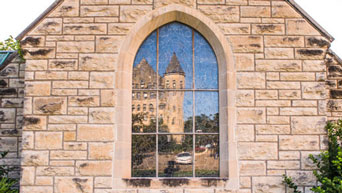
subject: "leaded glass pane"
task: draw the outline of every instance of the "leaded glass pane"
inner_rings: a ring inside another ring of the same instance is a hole
[[[219,175],[219,139],[218,135],[208,135],[204,134],[206,135],[196,135],[195,156],[195,172],[196,177],[218,177]]]
[[[132,138],[132,176],[135,177],[156,177],[156,136],[154,135],[133,135]]]
[[[206,92],[196,92],[195,95],[195,116],[196,114],[195,121],[195,127],[196,133],[218,133],[219,131],[219,115],[218,98],[219,100],[218,92],[210,92],[204,91]]]
[[[141,90],[137,90],[139,91],[132,91],[132,132],[135,133],[148,133],[155,132],[156,130],[156,110],[157,112],[156,103],[157,99],[156,98],[156,92],[149,92]]]

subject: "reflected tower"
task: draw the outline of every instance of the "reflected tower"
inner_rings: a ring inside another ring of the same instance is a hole
[[[184,92],[170,91],[165,93],[165,97],[167,100],[166,105],[166,109],[167,113],[165,113],[167,122],[168,130],[169,133],[183,133],[184,131],[183,105],[184,96]],[[173,53],[171,60],[167,67],[166,71],[164,74],[164,85],[166,89],[183,89],[185,84],[185,74],[183,70],[175,53]],[[173,136],[173,139],[178,143],[182,142],[181,136]]]

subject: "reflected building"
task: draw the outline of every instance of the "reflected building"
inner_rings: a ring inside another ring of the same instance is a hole
[[[156,100],[157,94],[156,89],[158,83],[159,85],[159,98],[158,102],[159,132],[176,133],[184,133],[183,103],[184,97],[184,92],[176,91],[176,90],[184,88],[185,82],[185,73],[175,53],[174,52],[163,76],[160,76],[144,58],[133,68],[133,81],[132,85],[134,89],[143,89],[139,91],[134,90],[132,94],[132,114],[140,114],[143,116],[142,125],[149,125],[155,123],[157,111],[156,108]],[[181,136],[173,136],[173,139],[179,144],[182,140]],[[144,132],[145,127],[141,127],[138,132]]]

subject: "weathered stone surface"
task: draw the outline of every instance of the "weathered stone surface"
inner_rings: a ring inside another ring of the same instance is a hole
[[[266,173],[266,163],[263,161],[241,161],[239,165],[240,165],[239,171],[241,176],[258,176],[265,175]]]
[[[301,34],[310,35],[320,35],[320,34],[317,30],[313,28],[314,27],[305,20],[303,19],[289,19],[287,20],[286,31],[288,35],[301,35],[303,35]]]
[[[108,34],[114,34],[118,35],[127,34],[131,28],[132,26],[132,24],[124,23],[117,23],[113,24],[108,24]]]
[[[192,7],[195,7],[196,1],[194,0],[155,0],[154,3],[155,7],[157,8],[171,4],[180,4]]]
[[[28,36],[26,37],[20,42],[22,47],[24,48],[31,47],[43,47],[45,44],[45,37],[43,36]]]
[[[111,175],[112,173],[112,161],[78,161],[76,162],[77,172],[81,175],[100,176]]]
[[[67,16],[79,16],[79,1],[69,0],[64,0],[62,4],[57,7],[49,16],[52,17]]]
[[[265,88],[265,73],[255,72],[239,72],[241,73],[237,73],[237,80],[238,88]]]
[[[27,48],[23,50],[24,57],[28,59],[45,59],[54,58],[55,56],[55,48]]]
[[[240,142],[238,145],[239,157],[240,159],[247,160],[253,160],[257,159],[262,160],[266,160],[277,159],[278,155],[278,150],[277,143],[272,143],[254,142]]]
[[[62,116],[57,115],[53,116],[49,116],[49,123],[60,123],[64,124],[69,123],[86,123],[88,119],[87,116]]]
[[[54,192],[59,193],[73,192],[74,193],[93,193],[93,179],[90,177],[56,177],[55,179]]]
[[[285,34],[285,26],[282,24],[253,24],[252,27],[252,33],[255,34],[266,34],[264,35],[273,34],[279,34],[277,35]]]
[[[38,149],[61,149],[62,147],[62,132],[36,132],[35,135],[35,148]]]
[[[119,16],[119,6],[111,6],[108,5],[104,6],[82,6],[81,9],[81,16],[97,16],[95,17],[102,16],[111,17],[115,16]]]
[[[112,52],[116,53],[118,52],[123,38],[122,37],[112,36],[97,36],[96,39],[96,52]]]
[[[300,115],[298,116],[303,115],[317,115],[317,108],[301,107],[302,108],[296,107],[286,107],[284,108],[280,108],[280,115]]]
[[[272,17],[286,18],[290,18],[301,17],[300,14],[298,14],[296,10],[291,7],[287,2],[277,1],[273,1],[272,4]]]
[[[264,37],[265,41],[265,47],[284,47],[282,48],[289,47],[304,47],[304,38],[299,36],[266,36]]]
[[[212,19],[215,22],[238,22],[239,20],[239,8],[236,6],[214,6],[206,5],[204,6],[199,6],[199,10],[205,15]]]
[[[265,58],[272,59],[293,59],[294,57],[294,50],[291,48],[265,48]]]
[[[279,149],[282,150],[319,150],[319,138],[318,136],[306,135],[292,135],[294,136],[286,135],[281,135],[283,136],[279,136]]]
[[[78,130],[78,135],[77,137],[78,141],[113,141],[114,139],[114,127],[111,125],[105,125],[93,124],[95,125],[87,124],[89,125],[83,124],[85,125],[81,124],[83,125],[79,125]]]
[[[236,132],[238,141],[254,141],[254,126],[252,125],[239,125],[237,126],[237,130]]]
[[[114,147],[113,143],[90,143],[89,146],[89,157],[90,159],[103,160],[108,159],[112,159],[113,151],[113,147]]]
[[[33,193],[31,192],[38,193],[53,193],[53,188],[48,186],[21,186],[20,192],[23,193]]]
[[[323,82],[303,82],[302,85],[302,94],[304,99],[325,99],[327,94],[326,92],[327,92],[325,88],[325,83]]]
[[[256,177],[252,179],[253,189],[254,190],[253,193],[268,193],[285,192],[285,187],[282,183],[283,179],[282,177]]]
[[[289,71],[291,72],[296,71],[300,71],[301,69],[301,61],[299,60],[256,60],[256,70],[259,71],[283,71],[287,72]]]
[[[62,160],[67,160],[82,159],[86,159],[87,157],[87,152],[85,151],[51,151],[50,153],[50,157],[51,159]]]
[[[114,123],[115,115],[115,113],[114,108],[90,108],[89,111],[90,116],[89,118],[89,122],[92,123]]]
[[[278,107],[276,106],[282,107],[287,106],[291,106],[291,101],[289,100],[256,100],[256,106],[272,107]]]
[[[41,166],[48,165],[49,157],[49,152],[47,151],[31,151],[27,150],[22,152],[21,164],[24,166]]]
[[[30,34],[35,35],[39,35],[56,34],[61,34],[62,32],[62,19],[60,18],[46,18],[34,29],[33,30]]]
[[[324,72],[326,67],[326,66],[322,60],[304,60],[303,65],[303,71],[313,71]]]
[[[293,72],[289,73],[280,73],[280,78],[281,80],[298,81],[315,81],[315,73],[303,72],[304,73],[298,72]]]
[[[21,174],[22,174],[20,182],[21,185],[33,185],[35,180],[35,168],[33,167],[22,167],[22,169]]]
[[[299,90],[279,90],[279,99],[300,99],[301,97],[301,91]]]
[[[64,24],[63,29],[64,34],[101,34],[105,34],[107,30],[107,26],[104,24]]]
[[[298,184],[300,186],[311,186],[316,185],[316,180],[315,176],[314,176],[312,171],[292,171],[290,170],[286,172],[287,176],[291,177],[293,179],[294,183]]]
[[[240,52],[244,53],[247,52],[254,53],[263,52],[263,38],[260,36],[231,36],[228,38],[232,45],[234,53],[235,52]]]
[[[65,176],[74,175],[74,168],[72,167],[37,167],[37,172],[36,170],[37,175],[46,176]]]
[[[254,98],[259,99],[277,99],[278,97],[278,92],[275,90],[257,90],[255,91],[256,95],[255,93],[256,97]]]
[[[121,6],[120,9],[120,21],[123,22],[135,22],[144,15],[151,11],[152,10],[152,6],[140,6],[136,5],[138,6]]]
[[[91,72],[90,75],[90,88],[114,88],[114,83],[115,73],[113,72]]]
[[[81,54],[80,57],[79,62],[80,60],[80,66],[78,67],[82,70],[90,71],[95,70],[101,70],[106,71],[111,70],[115,70],[115,64],[117,60],[117,56],[112,54]]]
[[[302,49],[304,48],[300,48],[295,50],[295,54],[297,59],[324,59],[325,55],[325,51],[324,49],[314,48],[308,48]]]
[[[234,54],[234,57],[237,71],[253,71],[254,69],[254,55],[252,54]]]
[[[271,13],[270,7],[256,6],[241,6],[241,17],[270,17]]]
[[[108,4],[108,0],[81,0],[81,5],[88,5],[89,3],[89,5],[104,4]]]
[[[15,109],[11,108],[0,108],[0,122],[3,123],[14,123],[15,121],[16,116],[15,111]]]
[[[115,97],[116,99],[116,92],[113,90],[101,90],[101,106],[103,106],[114,107],[116,104]]]
[[[69,97],[69,106],[78,106],[82,107],[93,106],[99,106],[99,97],[97,96],[71,96],[73,97]]]
[[[28,116],[24,118],[24,130],[46,130],[46,126],[47,118],[46,116]]]
[[[239,123],[266,123],[266,115],[265,108],[238,108],[237,115],[238,124]]]
[[[267,89],[300,89],[300,82],[294,82],[278,81],[274,81],[272,82],[267,82]]]
[[[251,28],[249,24],[221,24],[219,25],[222,30],[224,34],[231,34],[235,35],[240,34],[250,34]]]
[[[279,159],[284,160],[295,160],[295,159],[299,160],[300,158],[300,152],[298,151],[279,151]]]
[[[57,45],[57,52],[77,53],[90,52],[94,52],[95,49],[94,42],[90,41],[82,41],[76,42],[76,41],[74,42],[58,42]]]
[[[254,106],[254,92],[251,90],[239,90],[238,92],[237,90],[236,101],[236,106]]]
[[[301,168],[304,169],[316,169],[316,165],[313,162],[309,157],[309,155],[313,155],[314,157],[319,155],[322,152],[317,151],[307,152],[309,151],[305,151],[301,152]]]
[[[290,126],[288,125],[256,125],[256,133],[259,134],[290,134]]]
[[[108,188],[112,186],[112,181],[111,177],[96,177],[95,180],[94,186],[100,188]]]
[[[77,60],[69,59],[51,59],[53,60],[49,60],[49,70],[76,70],[77,68],[78,63]]]
[[[53,88],[88,88],[88,81],[54,81],[53,84]]]
[[[66,114],[67,105],[66,98],[56,97],[48,97],[50,98],[44,97],[36,97],[35,99],[34,97],[33,106],[34,104],[33,112],[36,114]]]
[[[324,134],[326,133],[325,129],[326,121],[327,121],[326,117],[320,116],[306,116],[302,117],[292,117],[291,120],[292,133],[295,134]]]
[[[285,169],[300,169],[300,162],[298,161],[267,161],[267,169],[278,169],[276,170]]]

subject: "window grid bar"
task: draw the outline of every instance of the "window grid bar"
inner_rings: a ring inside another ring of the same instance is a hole
[[[156,96],[157,97],[156,100],[156,136],[156,176],[158,179],[159,175],[159,134],[158,136],[159,130],[159,107],[158,103],[159,97],[159,90],[158,92],[159,84],[159,77],[158,79],[159,71],[159,27],[157,30],[156,51],[156,66],[157,74],[156,76],[157,80],[157,84],[156,89],[157,87]]]
[[[197,91],[202,91],[213,92],[217,92],[220,90],[216,89],[197,89],[193,88],[195,89],[132,89],[132,91],[144,91],[148,92],[157,91],[164,92],[171,91],[169,92],[174,91],[194,91],[192,92]]]
[[[158,135],[219,135],[219,133],[194,133],[190,132],[192,133],[158,133]],[[156,133],[153,133],[150,132],[146,133],[134,133],[131,135],[156,135]]]
[[[193,117],[192,115],[193,121],[192,127],[193,133],[193,160],[192,165],[193,177],[195,177],[195,142],[196,138],[195,131],[195,91],[192,92],[193,102]],[[192,90],[195,90],[195,61],[194,52],[194,30],[192,30],[192,72]]]

